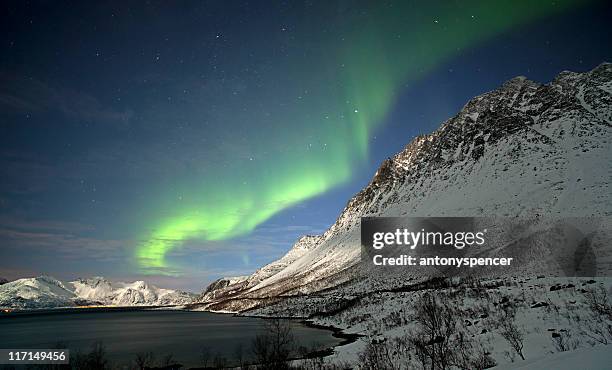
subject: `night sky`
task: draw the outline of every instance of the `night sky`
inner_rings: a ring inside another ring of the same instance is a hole
[[[447,1],[443,2],[375,1],[244,2],[234,1],[110,2],[6,1],[0,7],[0,277],[15,278],[47,274],[64,280],[99,275],[115,280],[144,279],[163,286],[199,290],[218,276],[247,274],[284,254],[299,235],[320,233],[332,224],[350,197],[368,183],[381,161],[402,149],[415,135],[430,132],[458,111],[471,97],[485,92],[518,75],[546,83],[562,70],[586,71],[605,61],[612,61],[612,6],[603,2],[571,1]]]

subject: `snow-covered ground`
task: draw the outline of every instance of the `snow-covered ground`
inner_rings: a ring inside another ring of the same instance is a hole
[[[455,329],[448,339],[451,349],[461,334],[475,354],[479,348],[496,364],[508,369],[523,366],[530,368],[555,369],[554,362],[577,350],[586,355],[594,353],[594,359],[584,358],[584,364],[602,365],[599,361],[610,358],[612,338],[612,278],[546,278],[534,276],[530,277],[482,281],[476,280],[452,281],[436,287],[416,286],[414,291],[384,291],[365,293],[358,296],[342,296],[343,287],[314,296],[293,297],[262,308],[248,311],[247,315],[276,316],[307,318],[315,324],[342,328],[345,333],[363,335],[358,341],[336,348],[334,354],[324,360],[329,364],[351,364],[356,367],[363,363],[361,357],[368,353],[367,347],[374,343],[379,347],[388,349],[395,368],[408,369],[421,367],[410,341],[419,338],[419,320],[417,306],[424,295],[432,294],[441,306],[448,307]],[[512,312],[511,322],[522,336],[524,361],[503,335],[506,312]],[[607,315],[594,309],[592,294],[601,302],[607,301]],[[570,365],[567,369],[590,368]]]
[[[612,349],[607,346],[599,346],[591,348],[578,350],[570,352],[563,352],[531,360],[527,360],[522,363],[514,363],[496,367],[494,369],[505,370],[539,370],[543,369],[566,370],[609,370],[612,363]]]

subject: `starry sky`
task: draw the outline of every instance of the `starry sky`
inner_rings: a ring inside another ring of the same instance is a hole
[[[15,278],[46,274],[62,279],[100,275],[116,280],[144,279],[160,285],[197,291],[219,276],[248,274],[285,253],[298,236],[322,232],[331,225],[351,196],[368,183],[381,161],[402,149],[415,135],[431,132],[474,96],[490,90],[520,74],[539,82],[548,82],[562,70],[586,71],[612,58],[612,8],[607,2],[562,0],[558,1],[205,1],[147,2],[6,1],[0,7],[0,277]]]

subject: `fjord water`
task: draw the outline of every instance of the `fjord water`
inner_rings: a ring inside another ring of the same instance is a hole
[[[0,315],[0,348],[6,349],[47,348],[55,348],[59,342],[63,343],[72,351],[89,352],[93,343],[100,342],[104,345],[111,363],[119,365],[128,364],[133,361],[137,353],[153,352],[157,361],[172,353],[175,362],[188,366],[202,366],[200,358],[203,348],[208,347],[210,354],[209,367],[217,353],[233,362],[236,358],[236,350],[240,345],[245,359],[251,357],[250,348],[253,337],[265,331],[264,320],[256,318],[236,317],[232,315],[172,310],[87,310],[64,310],[35,313]],[[339,343],[340,339],[333,337],[330,331],[308,327],[300,323],[291,321],[290,325],[297,344],[309,348],[315,343],[319,349],[331,347]]]

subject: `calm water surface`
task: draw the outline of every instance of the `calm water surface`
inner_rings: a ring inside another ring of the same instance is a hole
[[[209,347],[212,359],[218,353],[230,360],[235,359],[236,347],[242,346],[245,358],[250,357],[250,348],[253,337],[265,331],[264,320],[255,318],[235,317],[231,315],[197,312],[162,310],[66,310],[31,314],[10,314],[0,315],[0,348],[16,349],[29,348],[52,348],[59,342],[65,343],[71,351],[80,350],[87,353],[94,342],[99,341],[106,347],[109,359],[114,363],[125,364],[133,360],[136,353],[153,352],[158,360],[168,354],[172,354],[177,362],[187,366],[201,366],[200,357],[203,347]],[[307,327],[297,322],[289,322],[298,345],[310,347],[316,343],[320,349],[337,345],[341,340],[332,336],[330,331]]]

